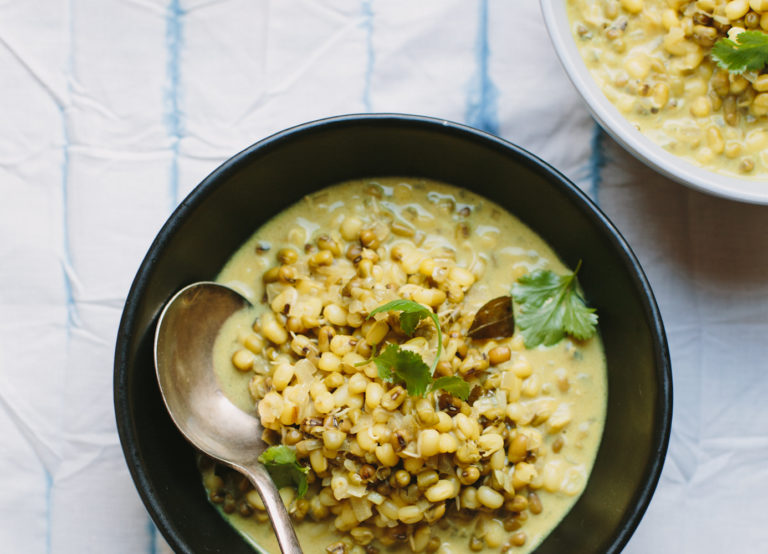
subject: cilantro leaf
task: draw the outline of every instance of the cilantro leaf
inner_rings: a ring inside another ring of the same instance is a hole
[[[398,345],[390,344],[382,352],[373,358],[375,364],[380,378],[385,381],[392,381],[393,379],[392,368],[398,363],[397,352],[399,349]]]
[[[399,299],[387,303],[372,310],[369,315],[369,318],[378,313],[393,311],[400,311],[399,319],[401,328],[407,335],[411,336],[420,321],[428,317],[434,322],[437,332],[437,352],[432,365],[430,373],[433,373],[439,361],[442,351],[442,334],[438,316],[429,308],[421,304],[411,300],[403,299]]]
[[[298,495],[301,499],[308,491],[307,474],[310,469],[299,464],[297,460],[295,451],[287,446],[283,445],[269,447],[260,455],[258,459],[266,468],[276,486],[280,488],[287,486],[293,486],[297,489]]]
[[[442,351],[442,334],[438,316],[429,308],[412,300],[400,299],[386,303],[370,312],[369,317],[381,312],[400,311],[400,324],[403,331],[411,336],[420,321],[429,317],[435,324],[437,331],[437,351],[431,369],[424,361],[420,355],[390,343],[381,353],[373,358],[380,378],[386,381],[400,381],[404,383],[409,394],[413,396],[422,396],[429,390],[442,389],[464,400],[468,397],[470,390],[469,384],[459,377],[442,377],[433,381],[432,376],[437,365]]]
[[[424,396],[432,379],[430,369],[419,354],[404,349],[394,344],[388,344],[384,351],[373,359],[377,367],[379,376],[384,381],[399,381],[403,382],[409,395],[416,396]]]
[[[421,311],[402,311],[399,316],[401,328],[407,335],[412,336],[415,329],[420,321],[429,316]]]
[[[755,30],[741,32],[737,35],[736,40],[724,37],[718,40],[714,45],[711,51],[711,55],[715,62],[722,68],[736,74],[740,74],[746,71],[759,71],[768,64],[768,34]]]
[[[402,329],[407,335],[411,336],[419,322],[427,317],[431,317],[435,323],[436,326],[439,330],[439,321],[433,311],[421,304],[411,300],[405,299],[399,299],[387,303],[374,309],[370,312],[369,317],[379,313],[393,311],[400,311],[400,324]]]
[[[558,342],[567,334],[581,340],[587,339],[594,335],[598,318],[594,309],[588,307],[577,290],[578,283],[576,276],[580,267],[581,261],[574,272],[563,275],[558,275],[548,270],[539,270],[521,277],[512,289],[512,296],[520,306],[520,315],[517,319],[517,323],[522,332],[526,347],[531,348],[542,344],[550,346]]]
[[[465,401],[466,401],[469,396],[471,388],[469,384],[461,378],[457,376],[450,376],[446,377],[441,377],[435,380],[432,384],[430,390],[434,390],[441,389]]]

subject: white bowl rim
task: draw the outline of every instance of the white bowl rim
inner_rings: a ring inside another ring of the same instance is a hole
[[[566,10],[566,0],[540,0],[541,9],[550,37],[561,63],[570,79],[603,129],[627,150],[644,163],[666,177],[697,190],[725,198],[750,203],[768,205],[768,179],[745,179],[716,173],[694,165],[686,160],[667,151],[640,133],[619,111],[604,94],[592,77],[579,52],[572,34]]]

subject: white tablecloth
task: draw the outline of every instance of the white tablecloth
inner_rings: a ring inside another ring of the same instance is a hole
[[[768,487],[768,209],[708,197],[661,178],[632,159],[598,129],[559,66],[534,0],[327,1],[195,0],[5,0],[0,2],[0,501],[0,551],[11,553],[136,553],[166,551],[131,482],[116,434],[112,400],[112,360],[117,326],[126,292],[149,243],[173,208],[214,166],[249,144],[287,126],[328,115],[372,111],[411,112],[468,123],[520,144],[557,166],[591,195],[628,238],[650,278],[666,323],[674,370],[675,408],[672,438],[664,472],[649,510],[626,551],[631,552],[760,552],[768,549],[765,503]]]

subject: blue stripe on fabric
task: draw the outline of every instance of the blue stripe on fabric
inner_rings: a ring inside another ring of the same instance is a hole
[[[488,0],[480,0],[479,8],[477,38],[475,48],[477,69],[470,83],[466,112],[466,120],[469,125],[497,135],[499,126],[496,102],[498,92],[490,77],[489,66],[490,50],[488,36]]]
[[[71,99],[72,87],[71,83],[74,67],[74,49],[73,45],[74,33],[72,0],[66,2],[68,22],[66,30],[68,34],[68,50],[65,69],[66,96],[62,102],[58,104],[61,119],[62,131],[62,154],[60,187],[62,216],[62,259],[60,263],[64,282],[65,302],[67,314],[65,322],[65,333],[67,348],[70,342],[72,329],[76,324],[77,318],[77,310],[70,273],[72,266],[72,260],[69,231],[69,195],[70,149],[71,145],[66,105]],[[44,466],[45,478],[46,532],[45,541],[47,554],[52,553],[52,534],[53,504],[52,500],[54,484],[53,477],[48,468]]]
[[[149,543],[148,554],[157,554],[157,535],[158,531],[152,520],[150,519],[147,525],[147,529],[150,539]]]
[[[168,52],[168,58],[166,70],[167,74],[167,81],[164,100],[166,115],[166,125],[168,134],[171,140],[171,149],[172,157],[170,170],[168,195],[171,209],[175,208],[178,202],[179,180],[179,174],[178,159],[181,134],[181,125],[179,105],[180,79],[180,52],[182,44],[182,25],[181,21],[183,13],[179,0],[171,0],[166,15],[166,44]]]
[[[180,94],[180,53],[182,46],[182,21],[183,11],[179,0],[170,0],[166,13],[166,46],[167,52],[166,75],[166,85],[164,93],[165,122],[168,135],[170,139],[171,159],[169,174],[169,182],[167,194],[170,212],[177,207],[179,192],[179,154],[182,129],[179,104]],[[147,550],[149,554],[157,554],[158,530],[150,517],[146,526],[149,542]]]
[[[591,184],[591,189],[590,194],[594,202],[599,205],[599,192],[602,179],[602,170],[605,164],[605,155],[603,151],[605,134],[599,125],[595,123],[593,130],[591,142],[591,153],[589,163],[589,176]]]
[[[53,481],[51,473],[46,468],[45,473],[45,484],[46,488],[45,490],[46,512],[46,526],[47,530],[46,535],[46,552],[50,553],[52,549],[51,529],[52,517],[51,509],[52,505],[52,499]]]
[[[372,0],[362,0],[361,10],[364,16],[363,25],[366,35],[366,66],[364,75],[363,102],[365,112],[371,112],[371,101],[370,97],[371,87],[371,82],[375,58],[373,46],[373,22],[374,14],[372,6]]]
[[[72,89],[71,82],[74,66],[74,50],[72,42],[74,36],[72,0],[67,2],[68,15],[67,30],[69,36],[69,49],[66,61],[66,101],[59,104],[62,126],[62,170],[61,187],[62,209],[62,269],[67,312],[66,329],[66,337],[68,343],[71,333],[71,328],[77,323],[77,310],[70,273],[72,266],[72,259],[69,232],[69,187],[70,143],[69,128],[67,117],[66,103],[71,96]]]
[[[66,109],[64,105],[59,107],[62,123],[62,173],[61,184],[62,212],[62,268],[67,315],[66,324],[66,337],[68,342],[71,334],[71,330],[77,320],[77,310],[70,273],[72,265],[69,231],[69,185],[70,141]],[[70,87],[68,83],[68,94]]]

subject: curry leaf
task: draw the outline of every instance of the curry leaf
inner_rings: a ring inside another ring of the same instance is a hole
[[[507,296],[502,296],[489,301],[478,310],[468,331],[467,335],[474,339],[500,339],[509,337],[514,334],[514,316],[511,297]]]

